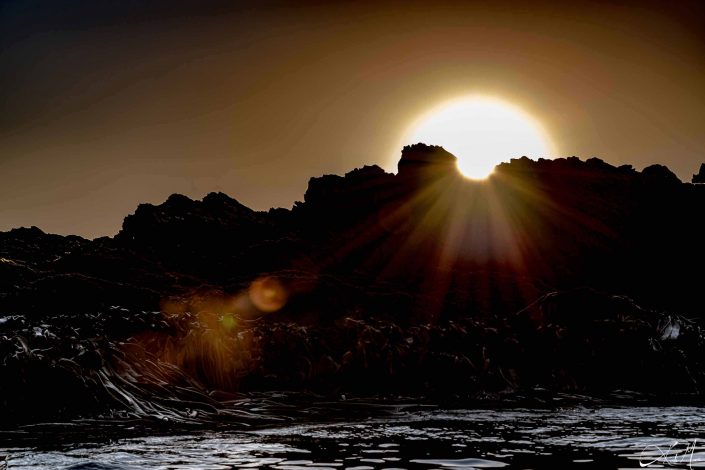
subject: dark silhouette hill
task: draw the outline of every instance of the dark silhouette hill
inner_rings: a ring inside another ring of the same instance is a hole
[[[697,183],[701,183],[699,184],[705,183],[705,163],[701,164],[701,165],[698,173],[693,175],[692,179],[692,183],[696,184]]]
[[[683,183],[665,166],[653,165],[640,172],[629,166],[615,167],[598,159],[514,160],[500,165],[486,182],[467,181],[456,170],[455,157],[439,147],[417,144],[403,149],[396,176],[376,166],[311,179],[303,200],[291,208],[256,212],[223,193],[211,193],[199,202],[176,194],[160,205],[141,204],[115,237],[92,240],[46,234],[35,227],[0,233],[0,322],[4,377],[19,377],[0,386],[6,407],[27,400],[26,388],[56,374],[91,397],[84,404],[111,400],[106,388],[88,386],[85,379],[100,370],[117,380],[126,380],[114,358],[129,362],[131,355],[111,341],[124,341],[176,370],[171,377],[182,386],[229,391],[280,388],[339,390],[463,391],[473,393],[540,386],[558,390],[611,390],[619,388],[683,392],[703,390],[703,293],[705,185],[701,185],[705,164],[690,183]],[[34,342],[72,362],[70,368],[39,360]],[[646,376],[656,371],[670,380],[655,383]],[[46,406],[72,408],[74,401]],[[49,332],[53,324],[61,324],[60,332]],[[224,367],[221,355],[233,359]],[[27,369],[36,362],[39,372]]]
[[[43,234],[39,229],[17,229],[0,235],[0,255],[4,258],[1,308],[6,311],[34,310],[41,301],[34,292],[60,282],[63,293],[75,287],[86,292],[50,300],[53,310],[77,311],[80,298],[88,309],[125,304],[157,309],[165,295],[180,295],[191,289],[207,287],[233,292],[259,276],[298,271],[314,278],[334,277],[340,284],[370,292],[392,286],[395,293],[428,298],[440,315],[477,315],[510,313],[550,290],[589,287],[630,296],[645,306],[698,316],[702,313],[701,279],[691,275],[686,266],[703,266],[705,233],[700,218],[705,206],[705,187],[681,182],[664,166],[654,165],[639,172],[627,166],[617,168],[595,158],[584,162],[576,158],[534,161],[524,158],[500,165],[488,182],[473,182],[462,178],[456,170],[454,157],[440,148],[418,145],[404,148],[397,176],[374,166],[357,169],[341,177],[329,175],[311,179],[303,201],[289,210],[253,211],[223,193],[212,193],[199,202],[177,194],[158,206],[144,204],[125,219],[122,230],[114,238],[86,239]],[[411,304],[397,313],[409,316],[415,308]],[[355,293],[350,301],[367,301]]]

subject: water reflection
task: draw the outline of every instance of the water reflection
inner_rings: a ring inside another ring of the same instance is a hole
[[[556,410],[507,409],[481,410],[403,409],[390,415],[331,422],[313,422],[248,430],[234,429],[230,426],[220,426],[217,431],[198,429],[166,435],[128,436],[148,432],[134,423],[125,426],[123,435],[107,433],[101,441],[94,430],[79,427],[67,441],[64,425],[44,428],[45,439],[28,440],[35,428],[4,432],[0,455],[7,455],[8,469],[184,469],[222,469],[271,468],[281,470],[347,469],[354,470],[394,469],[447,470],[498,468],[518,469],[545,468],[617,469],[659,465],[677,468],[705,467],[705,424],[705,409],[694,407],[575,407]],[[64,442],[51,441],[52,432],[64,436]]]

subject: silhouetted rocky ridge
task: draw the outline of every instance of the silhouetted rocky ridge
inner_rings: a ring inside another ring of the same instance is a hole
[[[704,164],[690,183],[682,183],[666,166],[654,165],[638,171],[629,166],[615,167],[598,159],[514,160],[500,165],[486,182],[467,181],[456,170],[455,157],[439,147],[420,144],[403,148],[396,175],[373,166],[311,179],[303,200],[290,208],[256,212],[223,193],[211,193],[200,201],[174,194],[161,205],[142,204],[126,218],[118,235],[90,240],[46,234],[36,227],[0,232],[0,411],[10,419],[33,419],[47,416],[112,413],[186,420],[226,413],[242,418],[228,403],[249,391],[294,390],[336,395],[343,393],[494,398],[538,391],[603,394],[626,388],[655,396],[701,396],[705,390],[703,280],[705,225],[700,221],[705,210]]]

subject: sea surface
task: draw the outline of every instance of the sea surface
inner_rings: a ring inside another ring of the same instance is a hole
[[[590,469],[687,468],[705,467],[705,408],[690,406],[610,406],[601,404],[554,406],[543,408],[463,408],[424,404],[365,401],[330,404],[325,403],[259,408],[250,401],[248,412],[255,416],[260,412],[269,416],[262,424],[225,421],[181,423],[124,419],[82,420],[65,423],[46,423],[7,428],[0,432],[0,463],[4,455],[7,469],[105,469],[124,470],[149,469],[214,470],[268,468],[283,470],[345,469],[356,470],[390,469],[449,470],[496,468],[517,469],[567,468]]]

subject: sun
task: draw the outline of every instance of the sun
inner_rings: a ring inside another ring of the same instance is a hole
[[[458,169],[465,176],[472,179],[484,179],[490,175],[497,164],[521,156],[549,158],[552,151],[552,145],[542,126],[534,119],[519,108],[496,98],[481,96],[469,96],[444,103],[425,114],[413,124],[404,139],[403,145],[418,143],[423,143],[442,146],[458,158]]]

